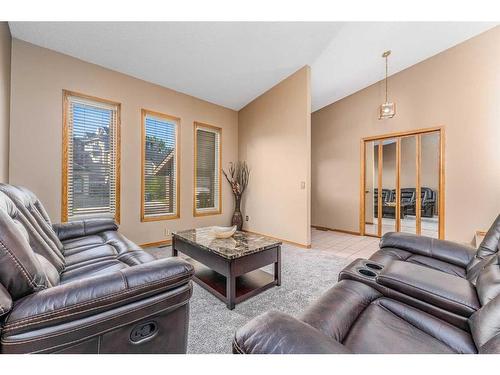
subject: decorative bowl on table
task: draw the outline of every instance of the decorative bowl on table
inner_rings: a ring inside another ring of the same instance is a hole
[[[235,225],[231,227],[220,227],[216,226],[212,228],[212,232],[216,238],[229,238],[234,235],[237,229],[237,225]]]

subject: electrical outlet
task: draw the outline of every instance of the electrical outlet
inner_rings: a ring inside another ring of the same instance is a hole
[[[303,191],[306,187],[306,185],[305,181],[301,181],[300,187]]]
[[[248,223],[249,220],[249,216],[247,215],[246,214],[245,219]]]
[[[164,233],[165,237],[167,237],[171,236],[171,232],[169,228],[165,228]]]

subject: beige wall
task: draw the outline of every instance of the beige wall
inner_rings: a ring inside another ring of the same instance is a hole
[[[228,183],[223,183],[222,198],[222,215],[194,218],[192,213],[193,191],[193,120],[215,125],[222,128],[222,164],[225,168],[229,162],[238,159],[238,114],[234,111],[70,57],[14,39],[12,47],[12,102],[10,148],[10,183],[28,186],[41,198],[54,221],[60,221],[61,188],[62,90],[66,89],[115,101],[122,103],[121,116],[122,165],[121,176],[121,230],[134,241],[141,243],[165,240],[165,228],[176,230],[209,225],[229,225],[233,207],[233,199]],[[141,139],[141,107],[176,116],[181,118],[180,145],[180,220],[140,223]]]
[[[9,178],[8,168],[9,158],[9,134],[10,112],[10,91],[11,69],[11,36],[7,22],[0,22],[0,182],[8,182]]]
[[[397,74],[389,78],[389,97],[397,103],[397,115],[392,119],[378,121],[377,116],[378,107],[383,100],[383,82],[378,83],[313,113],[312,122],[312,223],[333,228],[359,231],[360,138],[368,136],[441,125],[445,127],[446,202],[445,237],[460,241],[471,241],[475,230],[486,229],[500,212],[500,164],[498,160],[498,141],[500,137],[500,27],[497,27]]]
[[[253,101],[239,112],[239,160],[246,160],[251,170],[249,187],[244,198],[243,214],[249,216],[250,220],[244,224],[244,229],[269,235],[304,245],[310,245],[310,154],[311,150],[310,125],[310,67],[304,67]]]

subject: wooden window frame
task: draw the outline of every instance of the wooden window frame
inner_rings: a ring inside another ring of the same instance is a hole
[[[180,217],[180,154],[179,150],[180,140],[181,118],[163,113],[142,108],[141,111],[141,207],[140,218],[141,222],[151,222],[169,220],[179,219]],[[175,147],[176,179],[176,213],[151,217],[145,216],[145,177],[145,139],[146,135],[145,126],[146,115],[158,118],[176,122]]]
[[[222,128],[212,125],[205,123],[195,121],[193,125],[194,149],[194,160],[193,183],[193,217],[202,217],[207,216],[218,215],[222,214],[222,140],[223,142],[222,133]],[[214,210],[205,210],[201,212],[198,212],[196,206],[197,173],[197,128],[202,128],[211,129],[219,133],[219,163],[218,170],[219,174],[218,201],[219,199],[218,209]]]
[[[116,157],[115,164],[116,168],[115,175],[115,212],[114,219],[119,225],[120,221],[121,181],[121,103],[102,98],[68,90],[63,90],[63,110],[62,133],[62,181],[61,204],[61,222],[68,222],[68,182],[69,134],[68,121],[69,97],[75,97],[114,106],[116,107]]]

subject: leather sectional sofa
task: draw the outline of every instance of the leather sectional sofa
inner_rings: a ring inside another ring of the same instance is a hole
[[[448,274],[464,278],[475,284],[479,274],[486,264],[498,255],[500,240],[500,214],[487,232],[483,240],[477,250],[470,246],[459,244],[449,241],[439,240],[423,236],[419,236],[403,233],[388,233],[382,237],[380,244],[380,250],[373,254],[370,259],[378,263],[387,264],[394,260],[406,262],[440,271]]]
[[[500,261],[498,252],[500,245],[500,215],[490,229],[478,250],[451,242],[413,235],[390,233],[382,238],[381,249],[368,260],[362,259],[355,260],[340,273],[339,282],[329,290],[298,319],[279,312],[269,312],[256,318],[237,331],[233,343],[233,352],[238,353],[482,353],[500,353]]]
[[[34,194],[26,189],[0,183],[0,291],[1,353],[186,353],[189,309],[189,300],[192,294],[192,266],[178,258],[157,260],[119,233],[117,225],[110,219],[91,219],[52,225],[44,207]]]
[[[432,218],[437,212],[436,192],[430,188],[426,187],[421,187],[421,216],[423,217]],[[401,208],[401,217],[403,218],[408,215],[416,215],[416,188],[401,188],[400,192],[401,196],[400,202]],[[382,189],[382,217],[389,218],[395,218],[395,208],[393,204],[396,200],[396,189]],[[378,217],[378,189],[374,188],[374,213],[375,217]]]

